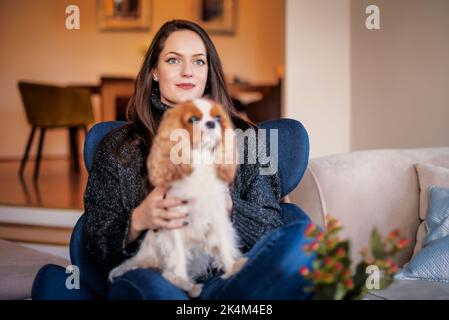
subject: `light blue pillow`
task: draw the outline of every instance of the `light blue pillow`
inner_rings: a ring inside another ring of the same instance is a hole
[[[395,275],[395,279],[420,280],[427,280],[441,282],[449,282],[449,188],[437,187],[433,186],[428,189],[429,195],[429,205],[427,217],[425,222],[428,232],[422,250],[401,270]]]

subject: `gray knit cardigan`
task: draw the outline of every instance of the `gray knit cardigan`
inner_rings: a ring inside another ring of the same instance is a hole
[[[111,269],[136,253],[145,234],[144,231],[134,243],[126,245],[126,241],[132,212],[143,200],[152,189],[148,180],[146,165],[146,154],[144,148],[138,145],[127,142],[126,138],[133,129],[128,126],[113,130],[107,135],[100,144],[92,165],[84,197],[85,213],[86,218],[84,226],[84,230],[88,252],[101,268],[107,271]],[[281,193],[280,179],[278,173],[271,175],[259,175],[259,164],[240,164],[231,191],[233,203],[232,221],[240,240],[242,253],[248,251],[260,238],[274,229],[283,225],[282,211],[279,204]]]

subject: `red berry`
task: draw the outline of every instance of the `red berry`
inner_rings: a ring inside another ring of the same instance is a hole
[[[347,289],[351,289],[355,286],[354,285],[352,278],[348,278],[350,279],[346,279],[344,282],[344,287]]]
[[[408,239],[404,238],[403,238],[399,240],[396,244],[397,249],[401,250],[402,249],[406,247],[409,243]]]
[[[306,227],[306,228],[304,232],[307,237],[310,237],[312,234],[316,229],[316,225],[311,223]]]
[[[302,266],[304,267],[301,267],[299,271],[300,275],[305,276],[309,275],[310,274],[310,270],[306,267]]]

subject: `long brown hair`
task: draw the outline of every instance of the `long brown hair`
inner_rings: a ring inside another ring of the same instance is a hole
[[[141,68],[136,79],[134,92],[128,104],[127,113],[127,118],[137,130],[137,134],[134,138],[142,141],[148,152],[152,139],[156,133],[163,113],[152,106],[152,101],[151,97],[154,90],[158,90],[158,83],[154,81],[151,75],[151,71],[157,66],[159,56],[163,49],[166,41],[170,34],[176,31],[185,30],[189,30],[194,32],[200,36],[206,48],[208,65],[209,64],[207,81],[204,94],[210,98],[220,103],[228,113],[236,127],[245,129],[253,125],[242,119],[236,110],[228,93],[226,86],[221,62],[216,49],[212,41],[209,36],[202,27],[190,21],[182,20],[172,20],[164,24],[155,35],[146,54]]]

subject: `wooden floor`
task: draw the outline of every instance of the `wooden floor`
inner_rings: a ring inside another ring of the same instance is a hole
[[[33,182],[34,161],[30,160],[27,164],[23,179],[19,177],[18,172],[20,161],[0,161],[0,205],[4,208],[12,207],[16,210],[24,211],[20,208],[42,208],[46,212],[53,209],[61,209],[51,211],[66,216],[69,221],[73,221],[73,213],[63,209],[83,211],[83,196],[87,181],[87,173],[83,164],[78,173],[71,170],[69,159],[43,159],[41,163],[40,174],[37,182]],[[32,211],[28,211],[31,217],[27,218],[21,215],[21,223],[13,223],[6,221],[0,221],[0,238],[7,240],[39,244],[47,244],[61,246],[65,246],[69,244],[72,227],[62,226],[49,226],[48,218],[38,217]],[[58,217],[64,221],[65,217]]]
[[[34,161],[28,161],[24,175],[24,179],[19,178],[18,172],[20,161],[0,161],[0,205],[8,205],[34,207],[49,208],[76,209],[83,209],[83,196],[87,180],[87,173],[81,161],[80,172],[76,174],[70,167],[69,159],[43,159],[41,163],[39,179],[35,184],[32,178],[34,167]]]

